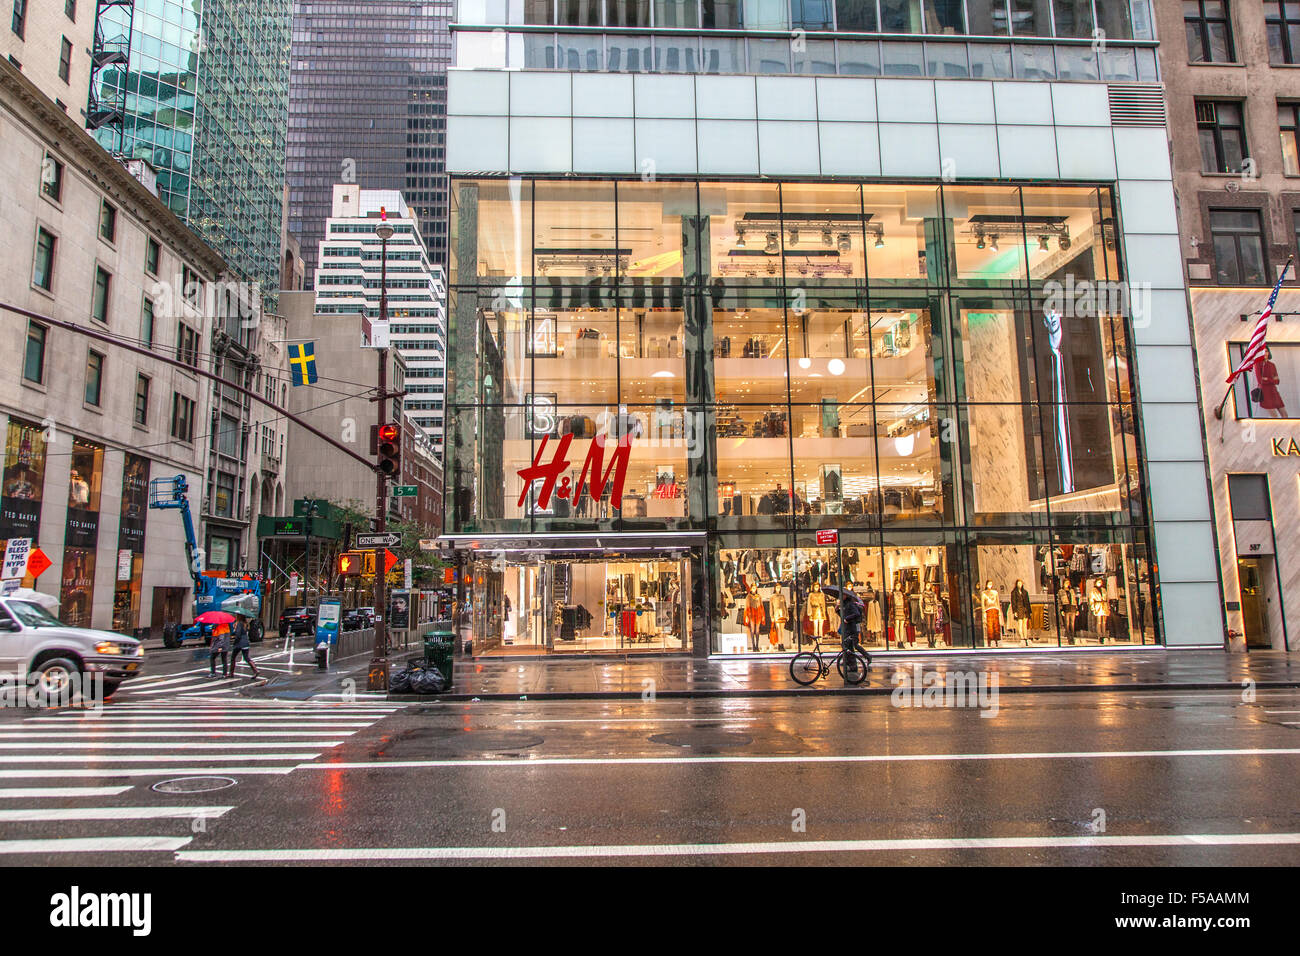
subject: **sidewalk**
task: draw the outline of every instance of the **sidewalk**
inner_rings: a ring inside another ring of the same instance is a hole
[[[788,659],[723,661],[680,657],[509,660],[481,658],[457,661],[452,692],[434,697],[391,695],[392,700],[566,700],[596,698],[635,699],[651,692],[658,697],[752,697],[826,693],[890,693],[897,685],[893,675],[919,667],[924,673],[983,672],[996,676],[1000,692],[1024,692],[1242,689],[1243,681],[1254,680],[1258,688],[1300,687],[1300,654],[1266,651],[1230,655],[1220,650],[1171,651],[1151,650],[1017,653],[1011,652],[932,657],[922,653],[874,661],[868,679],[858,687],[846,685],[834,674],[806,689],[795,684],[788,674]]]

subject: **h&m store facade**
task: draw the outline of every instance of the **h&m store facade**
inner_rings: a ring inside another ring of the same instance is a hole
[[[467,551],[476,653],[666,650],[704,655],[782,651],[836,628],[835,587],[849,586],[866,601],[863,642],[881,650],[1149,645],[1165,642],[1127,296],[1108,295],[1125,280],[1116,192],[1110,185],[593,179],[512,176],[453,180],[446,536]]]

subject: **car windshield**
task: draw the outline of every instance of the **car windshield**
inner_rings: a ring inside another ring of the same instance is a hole
[[[63,626],[59,620],[39,605],[28,601],[12,600],[7,602],[7,606],[11,613],[26,627],[38,627]]]

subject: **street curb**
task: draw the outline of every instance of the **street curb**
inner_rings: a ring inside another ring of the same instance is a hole
[[[476,701],[522,701],[629,700],[645,699],[643,691],[606,691],[602,692],[561,692],[451,694],[434,695],[389,694],[386,699],[393,702],[412,703],[446,703]],[[815,694],[840,696],[859,695],[883,696],[892,694],[897,687],[845,687],[804,688],[778,688],[763,690],[667,690],[653,692],[652,699],[685,699],[791,697]],[[1183,682],[1179,683],[1130,683],[1101,685],[1087,684],[998,686],[998,693],[1043,693],[1082,692],[1101,693],[1118,691],[1242,690],[1240,682]],[[1254,684],[1255,689],[1300,689],[1300,681],[1259,681]]]

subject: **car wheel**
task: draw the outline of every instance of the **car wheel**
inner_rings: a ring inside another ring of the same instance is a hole
[[[178,647],[177,634],[177,625],[174,623],[166,623],[163,629],[163,639],[164,647],[169,649]]]
[[[51,703],[74,702],[80,697],[78,682],[80,667],[70,659],[56,657],[44,661],[29,677],[29,682],[33,684],[38,695],[46,701]]]
[[[249,629],[249,633],[250,641],[256,643],[261,643],[265,636],[263,627],[260,621],[254,620]]]

